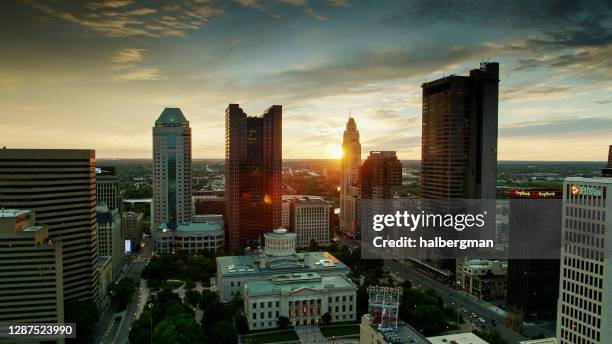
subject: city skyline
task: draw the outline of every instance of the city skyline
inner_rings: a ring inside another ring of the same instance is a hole
[[[421,83],[451,74],[460,74],[483,60],[500,61],[499,160],[600,160],[597,147],[610,144],[606,135],[612,127],[609,57],[612,50],[609,19],[612,9],[601,1],[492,4],[478,0],[460,4],[433,5],[419,0],[408,4],[393,1],[381,7],[372,2],[287,0],[283,1],[187,2],[171,6],[154,2],[102,1],[79,4],[25,1],[3,5],[1,37],[10,47],[0,59],[0,96],[1,130],[5,133],[1,145],[11,148],[95,148],[98,158],[147,158],[151,156],[149,125],[164,107],[180,107],[192,117],[194,158],[223,158],[223,112],[228,103],[239,103],[259,114],[270,104],[283,104],[285,111],[283,153],[286,158],[339,158],[343,126],[350,113],[360,123],[364,156],[371,150],[396,150],[400,159],[420,159]]]

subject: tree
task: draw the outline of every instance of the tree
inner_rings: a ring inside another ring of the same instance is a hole
[[[211,303],[205,308],[203,310],[203,315],[201,324],[204,329],[208,331],[215,323],[226,320],[230,320],[226,312],[224,305],[220,301],[216,300]]]
[[[332,318],[330,313],[328,312],[324,313],[321,318],[323,323],[323,324],[327,325],[331,323]]]
[[[131,278],[127,277],[122,279],[118,282],[110,286],[108,291],[111,297],[112,303],[116,306],[118,311],[121,311],[125,309],[127,305],[132,299],[132,297],[136,289],[137,283]]]
[[[93,302],[87,301],[77,301],[66,304],[65,311],[65,323],[76,323],[76,338],[67,340],[68,343],[88,343],[95,330],[96,325],[99,319],[99,313],[97,307]]]
[[[508,341],[502,337],[500,333],[496,330],[490,331],[481,331],[475,330],[474,333],[475,334],[487,342],[491,344],[508,344]]]
[[[226,306],[226,310],[227,314],[231,316],[236,314],[238,312],[243,309],[244,302],[242,298],[241,298],[239,294],[235,294],[230,301]]]
[[[214,302],[219,300],[219,298],[217,294],[207,289],[203,289],[201,294],[200,309],[204,310],[204,309],[208,307],[208,305]]]
[[[156,326],[153,334],[156,344],[182,344],[205,343],[205,333],[192,316],[183,314],[169,317],[165,319]]]
[[[236,328],[240,334],[242,334],[248,332],[248,321],[246,317],[242,314],[237,314],[234,320],[236,327]]]
[[[237,340],[237,335],[236,330],[233,325],[231,321],[220,321],[213,325],[208,332],[209,343],[220,344],[236,344]]]
[[[149,344],[151,341],[150,336],[152,332],[151,326],[153,325],[151,321],[151,315],[150,311],[146,310],[141,314],[140,318],[134,321],[132,325],[131,329],[129,333],[129,340],[130,344]]]
[[[196,290],[191,289],[186,291],[185,295],[188,302],[190,304],[195,307],[197,307],[200,302],[202,298],[202,294]]]
[[[284,316],[280,316],[278,319],[278,326],[280,329],[284,329],[287,328],[290,322],[288,317]]]

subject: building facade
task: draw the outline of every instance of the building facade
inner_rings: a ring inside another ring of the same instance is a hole
[[[152,228],[156,228],[161,224],[166,224],[170,229],[174,229],[180,224],[188,222],[192,215],[192,200],[191,196],[192,188],[191,168],[192,150],[191,129],[187,120],[179,108],[165,108],[155,123],[153,130],[153,199]]]
[[[135,251],[141,244],[144,231],[144,214],[139,212],[123,212],[122,217],[122,233],[124,238],[131,241],[131,250]]]
[[[612,294],[612,267],[609,246],[612,241],[612,202],[608,201],[612,198],[612,178],[567,178],[564,182],[560,282],[557,316],[557,339],[560,344],[579,343],[609,343],[612,336],[612,303],[609,298]]]
[[[361,199],[390,199],[398,194],[402,184],[402,164],[398,159],[395,151],[372,151],[362,166],[360,175],[361,185]]]
[[[29,149],[2,149],[0,153],[0,207],[19,209],[29,209],[35,212],[37,224],[48,226],[49,239],[57,242],[61,241],[63,260],[63,288],[65,301],[90,300],[98,305],[99,299],[99,285],[97,267],[96,187],[95,164],[95,152],[91,150]]]
[[[316,325],[322,323],[322,316],[328,312],[331,317],[331,322],[354,321],[356,316],[356,287],[349,278],[343,275],[323,277],[316,273],[294,273],[290,274],[277,274],[265,279],[250,280],[243,282],[242,293],[244,300],[244,309],[248,322],[250,330],[277,328],[279,317],[284,316],[288,318],[291,325],[295,326],[304,325]]]
[[[508,262],[499,260],[475,259],[466,259],[457,259],[456,270],[457,288],[461,289],[473,295],[479,299],[490,300],[506,297],[507,289],[507,284]]]
[[[226,110],[225,129],[225,174],[226,238],[229,249],[237,249],[261,240],[264,233],[272,228],[278,228],[281,224],[281,207],[282,141],[282,107],[278,105],[271,106],[261,117],[250,117],[236,104],[230,104]]]
[[[329,246],[331,239],[331,217],[333,214],[333,208],[332,204],[317,196],[299,196],[283,196],[283,211],[288,211],[288,229],[292,232],[296,234],[296,246],[302,248],[310,247],[312,243],[321,246]]]
[[[33,211],[1,208],[0,213],[0,267],[0,322],[16,323],[21,322],[45,322],[60,323],[64,321],[63,279],[62,270],[62,249],[60,243],[50,240],[47,226],[37,225],[35,215]]]
[[[361,164],[361,148],[359,132],[354,118],[349,117],[343,136],[341,166],[340,204],[340,229],[342,232],[354,234],[357,228],[357,203],[359,195],[360,185],[360,176],[359,172]]]
[[[113,271],[112,280],[114,281],[119,278],[124,261],[124,239],[121,228],[121,216],[118,209],[109,210],[107,206],[97,206],[96,211],[97,215],[98,233],[98,255],[111,257],[112,273]]]
[[[103,205],[107,206],[109,210],[119,209],[121,212],[121,200],[118,177],[116,173],[115,167],[105,166],[97,166],[95,170],[96,172],[96,191],[97,205]]]
[[[422,136],[421,197],[433,199],[442,198],[495,199],[496,191],[497,140],[498,126],[498,102],[499,64],[492,62],[482,62],[480,68],[471,71],[469,76],[453,75],[422,84]]]
[[[327,252],[307,252],[297,253],[295,249],[296,241],[296,234],[283,229],[278,229],[265,234],[265,246],[254,250],[247,248],[245,254],[240,256],[224,256],[216,258],[217,266],[216,284],[218,288],[221,301],[227,302],[236,294],[241,295],[243,286],[247,281],[267,279],[274,275],[285,274],[315,273],[323,277],[345,276],[351,271],[349,267]]]

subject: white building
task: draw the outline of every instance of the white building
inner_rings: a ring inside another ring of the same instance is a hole
[[[359,344],[401,344],[405,343],[418,344],[429,344],[430,342],[407,323],[400,322],[397,324],[397,328],[387,327],[382,327],[374,322],[374,319],[369,313],[362,316],[360,324],[360,333]],[[452,342],[446,343],[451,344]]]
[[[153,208],[151,228],[156,229],[162,224],[167,224],[170,229],[174,229],[178,225],[189,222],[192,215],[192,197],[191,160],[192,156],[191,145],[191,129],[188,122],[179,108],[165,108],[153,126]]]
[[[207,216],[202,216],[194,217],[194,222],[179,225],[175,230],[171,230],[162,225],[156,230],[151,231],[155,247],[155,252],[161,254],[166,254],[182,250],[194,254],[201,251],[208,251],[215,252],[223,249],[224,245],[224,226],[215,215]]]
[[[323,277],[316,273],[293,273],[273,275],[265,278],[245,281],[242,287],[242,293],[244,300],[244,309],[248,319],[249,329],[254,330],[278,327],[278,319],[282,316],[288,317],[292,325],[313,325],[321,323],[321,318],[325,313],[329,313],[332,322],[353,321],[356,315],[356,286],[344,275],[331,276]]]
[[[116,282],[123,266],[124,250],[124,242],[121,225],[121,217],[118,209],[109,210],[107,206],[97,206],[96,208],[98,231],[98,256],[107,256],[111,258],[112,272],[112,280]]]
[[[612,201],[612,178],[567,178],[564,183],[560,282],[557,316],[557,339],[560,344],[579,343],[612,343],[612,283],[612,264],[610,264],[610,245],[612,241]]]
[[[457,260],[456,269],[456,283],[458,288],[466,291],[480,299],[494,299],[500,297],[505,297],[507,288],[507,278],[508,262],[504,260],[474,259],[463,258]]]
[[[243,285],[248,281],[266,279],[274,275],[285,274],[315,273],[322,277],[346,276],[351,269],[328,252],[314,252],[296,253],[295,249],[296,237],[295,233],[288,232],[284,229],[278,229],[265,234],[265,247],[252,251],[247,251],[247,254],[240,256],[224,256],[216,258],[217,266],[217,284],[221,301],[227,302],[236,294],[241,294]]]
[[[461,333],[446,335],[432,337],[428,337],[427,340],[432,344],[487,344],[489,343],[476,335],[476,334],[469,332],[465,333]]]
[[[309,247],[313,240],[320,246],[326,246],[330,244],[331,232],[331,217],[333,213],[333,208],[332,204],[317,196],[291,195],[284,195],[282,206],[282,223],[287,223],[286,228],[297,234],[296,247]]]

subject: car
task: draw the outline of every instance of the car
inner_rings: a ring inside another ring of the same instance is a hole
[[[484,324],[486,323],[486,320],[484,318],[480,317],[479,316],[478,321],[479,323]]]

